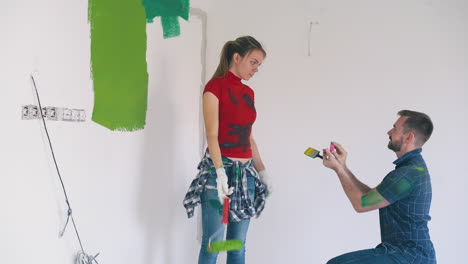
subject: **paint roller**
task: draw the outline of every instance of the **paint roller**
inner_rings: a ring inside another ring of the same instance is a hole
[[[209,239],[207,251],[211,253],[223,251],[240,250],[243,246],[243,242],[240,240],[231,240],[217,241],[213,241],[211,240],[219,234],[219,233],[223,232],[225,228],[222,225]],[[227,230],[228,221],[229,209],[230,199],[227,197],[225,197],[223,203],[223,211],[221,223],[222,222],[225,226]]]

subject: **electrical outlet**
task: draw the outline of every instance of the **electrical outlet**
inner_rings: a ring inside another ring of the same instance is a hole
[[[39,107],[35,105],[29,105],[29,113],[30,119],[36,119],[40,118],[40,116]]]
[[[55,107],[47,107],[47,119],[57,121],[58,118],[56,117],[58,116],[57,113],[57,108]]]
[[[23,105],[21,109],[21,118],[24,120],[39,119],[41,118],[40,113],[45,118],[49,120],[58,121],[73,121],[77,122],[81,121],[82,122],[86,120],[86,115],[85,110],[81,109],[74,109],[55,107],[48,106],[41,109],[35,105]]]
[[[47,108],[46,107],[42,107],[42,114],[43,118],[46,118],[47,116]]]
[[[21,118],[24,120],[26,120],[30,119],[29,110],[29,106],[27,105],[23,105],[22,108],[22,114]]]
[[[23,120],[36,119],[40,118],[40,114],[38,106],[34,105],[23,105],[22,108],[22,118]]]

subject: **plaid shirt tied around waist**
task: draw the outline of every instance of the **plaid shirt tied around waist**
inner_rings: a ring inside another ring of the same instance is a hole
[[[236,222],[256,216],[258,217],[264,209],[266,194],[266,186],[260,180],[258,174],[254,168],[251,160],[243,164],[239,161],[235,161],[223,156],[222,158],[223,164],[228,176],[229,187],[234,187],[234,192],[228,197],[231,199],[229,217],[229,222]],[[209,177],[216,177],[216,172],[212,161],[208,153],[206,153],[197,167],[199,171],[195,178],[188,189],[183,202],[188,218],[193,216],[195,207],[201,202],[200,197],[207,186],[206,184]],[[255,178],[255,193],[253,201],[249,198],[247,184],[247,176],[251,176]]]

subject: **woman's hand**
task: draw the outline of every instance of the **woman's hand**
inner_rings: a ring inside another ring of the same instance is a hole
[[[267,190],[266,191],[266,196],[269,196],[272,192],[272,180],[268,173],[266,169],[262,170],[263,171],[258,172],[260,181],[265,185]]]
[[[223,167],[216,169],[217,178],[216,179],[217,187],[218,197],[221,203],[222,205],[224,201],[224,198],[233,193],[233,187],[229,188],[228,183],[228,178],[226,174],[225,170]]]

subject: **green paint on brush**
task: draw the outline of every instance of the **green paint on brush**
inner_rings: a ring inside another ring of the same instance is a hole
[[[384,199],[378,191],[374,190],[371,191],[365,195],[364,194],[361,198],[361,206],[364,207],[373,206],[383,201],[384,201]]]
[[[168,38],[175,37],[180,35],[180,27],[178,17],[182,17],[183,19],[188,20],[189,16],[189,0],[142,0],[142,4],[145,8],[146,14],[146,19],[148,23],[152,23],[154,18],[158,16],[161,17],[161,21],[163,29],[163,37]]]
[[[95,97],[92,120],[112,130],[133,131],[144,128],[146,118],[148,78],[146,59],[146,30],[145,11],[139,0],[89,0],[88,17],[91,28],[91,63]]]

